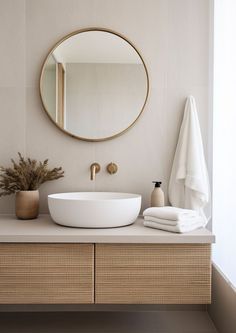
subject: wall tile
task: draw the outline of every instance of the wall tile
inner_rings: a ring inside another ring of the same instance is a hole
[[[11,88],[0,88],[0,118],[1,116],[0,125],[0,165],[5,166],[10,166],[10,159],[15,157],[17,160],[17,152],[25,153],[25,110],[24,89],[19,87]],[[11,196],[0,198],[0,213],[9,213],[14,211],[14,198],[11,194]]]
[[[20,0],[16,1],[12,0],[0,0],[0,43],[1,47],[0,64],[0,87],[13,87],[17,85],[21,86],[24,81],[25,69],[25,61],[24,57],[25,53],[25,40],[24,36],[25,30],[25,13],[24,0]]]
[[[0,55],[0,63],[9,59],[8,66],[13,65],[14,76],[6,71],[0,80],[0,85],[14,85],[19,88],[22,106],[15,109],[14,117],[21,117],[15,136],[8,140],[8,132],[3,124],[2,140],[7,141],[7,147],[1,148],[4,154],[4,160],[21,148],[29,155],[39,159],[50,158],[51,165],[61,165],[66,171],[65,178],[42,186],[40,190],[41,196],[41,212],[47,212],[47,194],[52,192],[97,190],[112,191],[135,192],[143,195],[143,208],[148,207],[152,188],[152,180],[162,180],[165,193],[167,198],[168,181],[186,96],[191,93],[196,97],[199,108],[199,116],[202,127],[204,143],[207,148],[208,141],[207,133],[208,125],[207,120],[209,115],[208,102],[209,89],[208,84],[209,26],[209,2],[204,0],[181,0],[175,1],[167,0],[109,0],[34,0],[18,1],[14,8],[13,1],[1,1],[1,9],[7,13],[2,22],[5,35],[0,32],[0,37],[4,42],[10,37],[5,27],[7,16],[17,33],[5,53]],[[141,53],[146,63],[150,78],[150,93],[148,102],[142,116],[134,127],[123,135],[113,140],[99,143],[90,143],[76,140],[64,134],[51,123],[43,110],[39,96],[39,77],[42,64],[47,53],[54,43],[71,31],[90,26],[107,27],[123,34],[134,43]],[[96,160],[103,168],[93,183],[89,179],[89,165]],[[119,165],[118,174],[111,176],[105,172],[105,167],[112,160]],[[1,206],[3,211],[12,211],[12,198],[0,202],[6,209]],[[14,44],[17,46],[18,53],[13,56]],[[26,118],[24,119],[24,99],[26,103]],[[9,121],[8,117],[4,114],[4,124]],[[11,101],[12,107],[18,101]],[[18,10],[22,16],[16,17]],[[24,62],[24,49],[27,57]],[[14,100],[13,92],[9,97]],[[22,67],[16,66],[20,62]]]

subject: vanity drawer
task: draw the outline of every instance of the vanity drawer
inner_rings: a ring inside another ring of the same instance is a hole
[[[0,244],[0,303],[5,304],[30,304],[77,303],[94,303],[94,244]]]
[[[102,304],[163,304],[205,304],[210,303],[211,297],[211,249],[210,244],[96,244],[96,253],[95,302]]]

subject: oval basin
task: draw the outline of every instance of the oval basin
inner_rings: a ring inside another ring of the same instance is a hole
[[[73,227],[90,228],[109,228],[123,226],[131,224],[137,219],[141,206],[141,195],[137,194],[109,192],[73,192],[71,193],[61,193],[48,195],[48,202],[50,214],[54,222],[61,225]]]

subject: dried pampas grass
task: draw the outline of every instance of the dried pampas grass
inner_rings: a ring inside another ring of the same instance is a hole
[[[19,161],[17,162],[13,159],[11,159],[13,166],[8,168],[0,167],[0,197],[14,193],[20,191],[24,191],[37,190],[41,184],[46,183],[44,182],[55,180],[64,177],[64,172],[61,167],[49,169],[48,164],[48,159],[42,162],[38,162],[34,159],[29,158],[25,159],[19,152]]]

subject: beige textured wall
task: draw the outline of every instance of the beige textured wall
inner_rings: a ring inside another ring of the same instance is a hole
[[[185,97],[190,93],[196,97],[205,146],[207,150],[207,135],[209,112],[209,63],[209,1],[202,0],[51,0],[0,0],[0,41],[1,45],[0,64],[0,164],[7,164],[10,158],[20,151],[39,159],[50,158],[51,165],[60,165],[66,170],[66,177],[61,180],[41,186],[41,212],[47,212],[47,193],[65,191],[103,190],[136,192],[143,194],[143,208],[148,205],[153,180],[162,180],[165,193],[182,115]],[[61,37],[74,30],[90,26],[107,27],[127,36],[140,51],[147,65],[150,77],[150,94],[145,111],[135,127],[122,136],[114,140],[100,143],[89,143],[75,140],[59,131],[48,119],[41,105],[38,89],[38,82],[42,63],[50,47]],[[89,180],[89,165],[94,161],[100,162],[102,169],[95,183]],[[14,197],[0,199],[0,213],[13,212]],[[119,165],[119,173],[111,177],[105,171],[105,165],[113,160]]]

